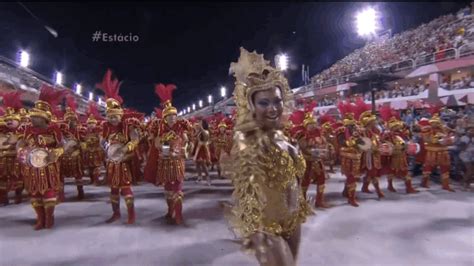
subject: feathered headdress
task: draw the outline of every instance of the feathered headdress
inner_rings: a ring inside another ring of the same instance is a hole
[[[96,87],[102,90],[107,98],[106,103],[106,111],[107,115],[123,115],[123,110],[121,107],[123,100],[121,96],[119,95],[119,91],[121,84],[116,78],[112,79],[112,70],[108,69],[101,83],[96,84]]]
[[[16,120],[20,121],[21,119],[21,115],[20,117],[19,111],[23,106],[22,102],[21,101],[21,95],[22,93],[18,91],[14,91],[16,92],[12,92],[4,93],[0,94],[3,98],[3,105],[6,109],[5,111],[5,115],[4,119],[7,120]]]
[[[173,91],[177,88],[176,85],[172,84],[165,85],[160,83],[155,86],[155,93],[160,99],[163,108],[163,112],[162,113],[164,119],[166,116],[174,114],[175,115],[177,114],[177,110],[176,108],[172,106],[172,97]]]
[[[53,113],[52,113],[57,106],[62,100],[65,94],[65,90],[59,90],[45,84],[43,84],[40,89],[39,99],[35,102],[35,106],[29,111],[30,117],[41,117],[47,120],[47,121],[51,121]]]
[[[314,100],[306,103],[305,102],[304,110],[305,116],[304,114],[304,119],[303,124],[305,127],[309,125],[309,124],[313,124],[317,122],[316,121],[313,117],[313,111],[316,106],[317,106],[317,102]]]
[[[394,129],[403,127],[403,123],[400,119],[400,117],[398,113],[392,108],[388,105],[384,105],[379,107],[379,112],[380,116],[384,122],[385,122],[389,129],[394,130]]]
[[[323,114],[325,115],[320,116],[319,121],[321,126],[326,129],[332,129],[332,126],[336,121],[334,117],[326,113],[327,114]]]
[[[354,118],[355,113],[357,112],[355,104],[351,104],[350,102],[346,101],[341,101],[337,103],[337,107],[341,115],[342,117],[343,115],[343,122],[344,126],[353,125],[357,122],[356,121]]]
[[[441,109],[441,106],[437,105],[429,105],[429,107],[427,109],[429,113],[430,113],[432,117],[429,119],[429,123],[432,125],[441,125],[442,123],[440,118],[440,114],[439,113]]]
[[[88,124],[97,124],[98,122],[98,120],[102,120],[101,114],[100,113],[98,109],[98,107],[96,103],[91,101],[88,106],[87,117],[88,115],[86,122]]]
[[[370,105],[365,103],[362,97],[358,97],[355,102],[355,118],[359,120],[359,121],[363,126],[367,126],[370,122],[372,122],[376,120],[376,116],[372,114],[371,107]]]
[[[156,118],[161,119],[162,117],[162,109],[160,108],[155,107],[154,109]]]
[[[66,96],[66,111],[64,115],[64,120],[77,120],[78,118],[76,113],[77,109],[77,104],[74,96],[73,96],[70,92],[68,96]]]

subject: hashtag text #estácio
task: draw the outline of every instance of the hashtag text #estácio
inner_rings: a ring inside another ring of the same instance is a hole
[[[131,33],[127,34],[129,35],[117,34],[113,34],[103,33],[100,31],[96,31],[92,36],[92,41],[95,42],[99,41],[106,42],[138,42],[139,40],[139,36]]]

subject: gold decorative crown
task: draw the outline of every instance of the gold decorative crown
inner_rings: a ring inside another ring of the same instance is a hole
[[[64,120],[76,120],[78,119],[77,115],[70,107],[66,107],[66,111],[64,115]]]
[[[395,117],[391,117],[388,122],[388,126],[390,129],[391,130],[402,129],[404,125],[402,121],[399,120]]]
[[[355,125],[356,123],[355,119],[354,118],[354,113],[346,113],[344,118],[343,121],[343,125],[346,126],[351,125]]]
[[[164,108],[162,112],[162,117],[166,117],[166,116],[174,114],[175,115],[177,114],[177,110],[176,108],[172,106],[172,104],[170,100],[168,100],[163,104]]]
[[[35,103],[35,106],[29,111],[30,117],[41,117],[47,120],[47,121],[51,121],[52,118],[51,107],[49,103],[45,101],[39,100],[38,99]]]
[[[305,112],[305,117],[303,121],[304,128],[305,127],[306,127],[310,124],[316,124],[316,121],[313,116],[312,113],[308,112],[306,114]]]
[[[227,128],[227,123],[226,125],[225,121],[221,121],[218,125],[218,128]]]
[[[19,113],[16,113],[14,108],[10,107],[7,107],[5,111],[4,120],[15,120],[20,121],[21,118]]]
[[[361,114],[359,119],[361,124],[365,127],[366,126],[370,123],[374,121],[376,121],[376,116],[372,114],[372,111],[370,110],[366,110],[368,111],[365,111]]]
[[[440,118],[438,114],[434,114],[430,120],[429,118],[429,123],[432,125],[441,125],[442,123]]]
[[[241,47],[238,62],[232,62],[229,71],[235,78],[235,88],[233,94],[237,109],[237,114],[235,128],[238,131],[245,132],[257,129],[258,125],[253,117],[253,113],[255,109],[252,101],[252,97],[256,92],[266,90],[277,87],[281,89],[283,104],[285,105],[284,112],[284,116],[287,116],[290,109],[289,103],[291,99],[291,92],[287,81],[282,72],[270,66],[269,61],[265,60],[262,54],[257,54],[255,50],[251,53]]]
[[[120,102],[113,98],[108,98],[106,101],[106,115],[109,116],[118,115],[122,116],[123,114],[123,110],[121,107],[121,106]]]
[[[92,114],[90,115],[89,116],[86,122],[88,124],[97,124],[97,121]]]

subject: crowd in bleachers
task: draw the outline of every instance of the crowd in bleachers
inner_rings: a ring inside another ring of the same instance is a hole
[[[474,40],[474,18],[471,14],[470,8],[464,8],[455,15],[451,14],[442,16],[428,23],[411,30],[396,34],[390,38],[381,38],[378,40],[367,43],[364,47],[356,50],[319,74],[313,77],[313,81],[317,83],[321,83],[335,78],[339,78],[347,75],[381,68],[405,60],[418,58],[451,48],[457,48],[471,40]],[[437,57],[443,56],[441,52]]]

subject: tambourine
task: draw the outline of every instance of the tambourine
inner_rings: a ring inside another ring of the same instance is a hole
[[[358,140],[363,143],[358,144],[359,149],[362,151],[366,152],[372,149],[372,143],[370,139],[366,137],[363,137]]]
[[[384,143],[379,146],[379,151],[382,156],[388,156],[392,155],[393,151],[393,144],[389,143]]]
[[[0,138],[0,149],[7,149],[9,145],[8,144],[8,139],[9,139],[7,135],[1,135]]]
[[[49,153],[46,149],[42,148],[33,148],[29,153],[26,160],[29,165],[35,168],[42,168],[48,165],[48,157]]]
[[[121,162],[124,160],[125,154],[122,150],[124,146],[123,144],[117,143],[116,144],[112,144],[107,146],[107,161],[118,162],[116,163]]]
[[[413,142],[409,142],[407,145],[407,154],[410,155],[415,155],[419,153],[420,151],[420,145],[417,143]]]
[[[73,152],[72,148],[78,145],[78,142],[76,140],[72,139],[67,139],[64,145],[64,149],[66,153]]]

